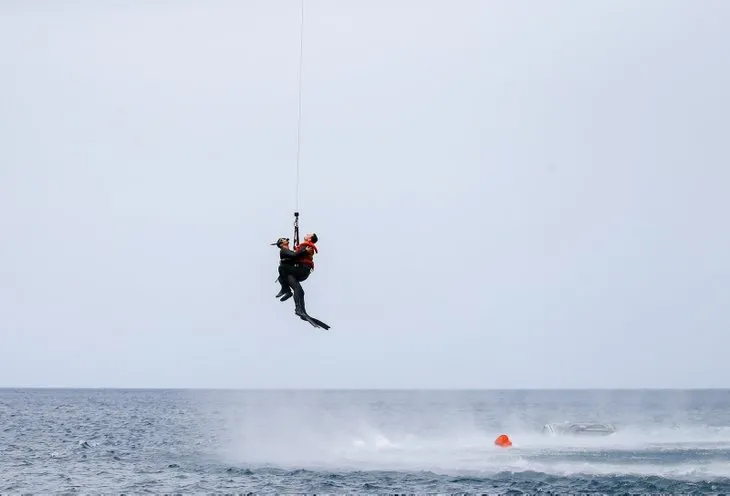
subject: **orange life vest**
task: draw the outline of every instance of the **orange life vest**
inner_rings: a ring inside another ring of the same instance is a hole
[[[313,269],[314,267],[313,255],[307,252],[306,252],[298,258],[297,261]],[[303,246],[311,247],[315,253],[319,253],[317,247],[311,242],[304,241],[297,245],[294,251],[296,251]]]

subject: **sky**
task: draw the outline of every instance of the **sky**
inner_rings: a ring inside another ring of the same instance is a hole
[[[0,289],[0,387],[351,388],[726,388],[730,374],[730,258],[730,147],[727,117],[730,113],[729,4],[720,0],[579,1],[521,2],[502,0],[305,1],[299,161],[297,155],[301,4],[298,0],[142,2],[23,2],[12,0],[0,3]],[[333,326],[329,331],[314,328],[293,315],[293,301],[276,301],[277,237],[292,235],[293,211],[299,208],[301,231],[319,234],[316,269],[304,284],[308,312]]]

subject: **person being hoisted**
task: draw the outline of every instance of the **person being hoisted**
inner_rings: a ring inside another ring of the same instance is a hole
[[[294,295],[295,314],[304,320],[308,319],[304,299],[304,291],[300,283],[306,280],[314,269],[314,256],[318,251],[316,244],[318,240],[316,233],[305,234],[304,241],[293,250],[289,249],[289,238],[280,238],[274,243],[280,250],[280,263],[278,269],[279,275],[277,280],[281,286],[281,291],[275,296],[283,302]]]

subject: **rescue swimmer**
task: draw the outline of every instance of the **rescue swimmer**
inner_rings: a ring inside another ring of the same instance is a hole
[[[304,291],[300,283],[306,280],[314,269],[314,256],[318,251],[316,244],[318,240],[316,233],[310,233],[304,236],[304,241],[297,245],[293,250],[289,248],[289,238],[280,238],[273,244],[280,249],[280,261],[278,269],[279,275],[277,280],[282,288],[276,296],[281,301],[285,301],[293,296],[295,305],[295,314],[305,321],[308,317],[304,299]]]

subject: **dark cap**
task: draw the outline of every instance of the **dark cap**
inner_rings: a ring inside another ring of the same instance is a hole
[[[275,243],[271,243],[271,245],[276,245],[274,246],[280,247],[283,241],[290,241],[289,238],[281,237],[283,238],[279,238]]]

